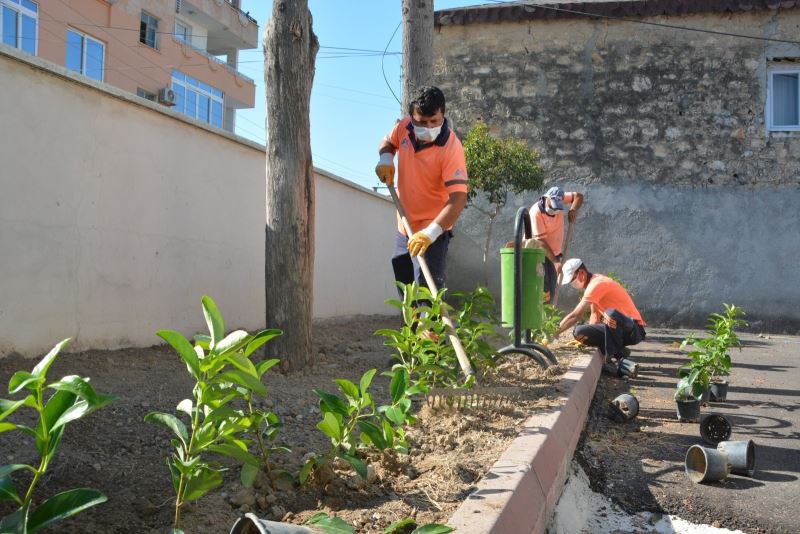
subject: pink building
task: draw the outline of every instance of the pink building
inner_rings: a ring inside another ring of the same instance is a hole
[[[237,72],[238,50],[258,48],[258,23],[239,9],[239,0],[0,0],[0,42],[40,57],[142,97],[159,102],[196,119],[233,132],[235,125],[235,109],[254,107],[255,87],[253,80]]]

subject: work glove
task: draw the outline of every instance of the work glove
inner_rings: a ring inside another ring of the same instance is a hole
[[[408,241],[408,249],[412,257],[415,257],[422,254],[423,255],[431,244],[443,233],[443,229],[436,222],[432,222],[424,229],[415,233]]]
[[[375,171],[380,181],[390,187],[394,185],[395,166],[394,165],[394,155],[388,152],[383,152],[380,156],[379,162],[375,169]]]

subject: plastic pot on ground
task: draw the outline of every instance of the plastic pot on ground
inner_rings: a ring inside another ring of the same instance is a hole
[[[609,403],[609,412],[612,418],[613,419],[621,422],[633,419],[639,412],[639,404],[637,398],[630,394],[621,394]]]
[[[729,439],[732,432],[732,427],[729,421],[723,416],[719,414],[710,414],[703,417],[700,422],[700,435],[704,442],[710,445],[716,446],[720,443]]]
[[[726,400],[728,391],[728,385],[729,385],[727,381],[712,381],[710,387],[710,398],[711,402],[722,402]]]
[[[685,470],[690,479],[695,483],[710,482],[722,480],[727,477],[730,472],[732,467],[728,455],[724,452],[717,449],[706,448],[699,445],[692,445],[687,452],[685,460]]]
[[[313,530],[303,526],[267,520],[258,518],[255,514],[248,513],[236,520],[229,534],[319,534],[319,530]]]
[[[680,421],[685,422],[696,422],[699,420],[700,412],[700,399],[690,399],[686,400],[676,400],[677,408],[677,416]]]

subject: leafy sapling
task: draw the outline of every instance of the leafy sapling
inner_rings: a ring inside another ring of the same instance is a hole
[[[0,399],[0,432],[19,431],[33,438],[40,458],[38,466],[25,464],[0,465],[0,501],[14,501],[18,507],[16,511],[0,520],[0,533],[32,534],[44,529],[63,519],[70,517],[107,500],[106,496],[97,490],[86,488],[73,489],[58,494],[34,506],[33,502],[34,492],[54,457],[68,424],[81,419],[115,400],[114,396],[97,394],[90,384],[89,378],[70,375],[47,385],[47,372],[54,360],[70,339],[65,339],[56,345],[30,372],[18,371],[10,378],[8,390],[10,395],[22,393],[24,398],[16,400]],[[33,427],[11,421],[10,417],[23,408],[33,410],[39,418]],[[19,493],[11,475],[19,471],[26,471],[33,476],[26,491]],[[56,391],[46,400],[45,389]]]
[[[267,457],[271,450],[265,443],[273,440],[279,424],[275,414],[254,408],[254,395],[266,397],[267,389],[262,380],[264,374],[279,361],[272,359],[255,364],[250,360],[256,350],[283,332],[275,329],[263,330],[252,336],[241,329],[224,336],[224,320],[214,301],[209,296],[203,296],[202,305],[210,336],[196,336],[194,346],[180,333],[170,330],[161,330],[156,333],[177,351],[195,381],[192,399],[185,399],[178,404],[177,410],[189,420],[189,427],[178,416],[153,411],[145,417],[145,421],[160,424],[171,430],[175,437],[171,441],[176,451],[167,460],[176,494],[173,534],[180,531],[181,508],[186,503],[200,498],[223,483],[222,473],[225,469],[218,463],[207,459],[209,453],[216,453],[232,458],[241,465],[241,480],[243,485],[250,487],[260,469],[268,466]],[[258,449],[258,455],[251,453],[251,446]]]

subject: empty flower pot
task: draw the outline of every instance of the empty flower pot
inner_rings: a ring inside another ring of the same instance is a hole
[[[700,425],[700,433],[701,437],[705,443],[716,446],[718,444],[729,439],[732,432],[732,428],[730,422],[723,416],[719,414],[710,414],[702,418]]]
[[[316,534],[318,531],[303,526],[261,519],[252,513],[248,513],[236,520],[229,534]]]
[[[685,460],[685,471],[693,483],[712,482],[722,480],[728,476],[732,468],[728,455],[723,451],[717,449],[705,448],[699,445],[692,445],[687,452]]]
[[[680,421],[685,422],[695,422],[699,419],[700,411],[700,399],[691,399],[689,400],[676,400],[677,408],[677,416]]]
[[[716,382],[716,381],[711,383],[710,388],[710,400],[713,402],[721,402],[725,401],[727,397],[728,387],[728,381],[722,381]]]
[[[723,452],[729,457],[731,464],[733,473],[745,476],[752,477],[755,469],[755,446],[752,440],[744,441],[722,441],[717,445],[717,449]]]
[[[627,394],[621,394],[609,403],[609,407],[615,419],[624,421],[633,419],[639,413],[639,404],[637,399],[633,395]]]

